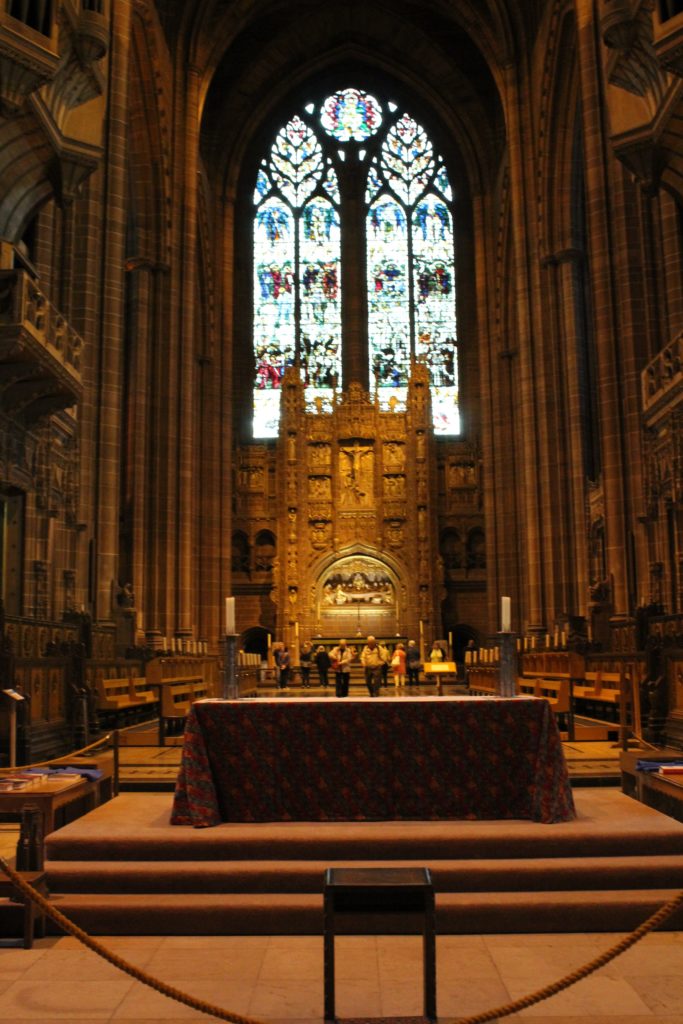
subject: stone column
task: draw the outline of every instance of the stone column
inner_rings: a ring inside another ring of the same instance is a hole
[[[616,332],[620,320],[612,254],[616,243],[612,227],[612,181],[608,171],[615,161],[606,134],[597,30],[592,0],[575,0],[577,25],[579,76],[582,105],[585,165],[587,234],[594,312],[597,372],[596,386],[600,416],[601,438],[602,479],[605,504],[606,560],[612,583],[613,608],[616,616],[628,614],[628,597],[625,555],[627,548],[625,512],[622,404],[623,398]]]
[[[519,398],[518,410],[521,431],[518,488],[521,495],[520,504],[521,521],[525,532],[523,542],[526,576],[526,610],[529,629],[540,629],[544,621],[542,584],[543,580],[542,549],[540,527],[540,497],[539,470],[541,458],[539,441],[540,429],[537,402],[540,369],[535,355],[534,326],[532,318],[531,279],[529,249],[532,239],[528,236],[531,228],[528,212],[531,207],[529,187],[524,160],[531,140],[521,117],[522,102],[516,66],[505,69],[505,104],[507,115],[510,176],[512,241],[515,290],[513,297],[515,311],[518,355],[515,379]]]
[[[364,196],[366,165],[362,163],[345,166],[340,175],[341,207],[341,219],[342,299],[343,348],[342,357],[343,390],[347,391],[350,383],[357,380],[365,390],[374,387],[374,382],[369,381],[367,315],[366,257],[363,241],[365,236],[365,217],[366,213]]]
[[[95,619],[110,619],[112,582],[118,579],[119,541],[121,420],[122,391],[124,283],[123,278],[126,226],[126,162],[128,95],[128,65],[130,42],[131,6],[129,0],[121,0],[112,6],[111,27],[112,34],[109,67],[109,102],[106,129],[107,172],[104,178],[103,199],[106,213],[102,227],[101,291],[102,305],[98,342],[100,350],[98,385],[96,404],[95,498],[96,504],[96,571]]]
[[[188,66],[185,77],[184,108],[181,128],[185,161],[182,170],[182,203],[178,205],[183,214],[182,230],[181,303],[179,326],[180,347],[179,358],[180,374],[178,396],[178,501],[177,627],[179,633],[191,636],[193,629],[193,585],[194,577],[193,554],[196,525],[195,492],[197,464],[199,456],[195,445],[196,351],[195,326],[197,243],[197,187],[199,132],[199,97],[200,77],[197,69]]]
[[[563,471],[566,475],[568,506],[568,529],[566,559],[566,576],[563,574],[557,611],[571,612],[583,616],[587,615],[589,579],[587,555],[585,475],[582,424],[582,388],[578,355],[580,326],[576,317],[576,291],[580,286],[579,267],[583,257],[579,251],[570,248],[555,254],[548,272],[554,274],[559,314],[559,330],[557,347],[561,355],[561,371],[565,384],[565,433],[567,449]]]
[[[146,586],[148,549],[146,528],[148,503],[147,488],[151,475],[148,460],[150,423],[148,394],[150,385],[150,339],[152,331],[152,298],[155,275],[150,263],[144,263],[132,271],[133,279],[129,286],[136,314],[133,327],[134,341],[130,356],[127,428],[127,478],[123,496],[128,509],[131,526],[132,557],[131,576],[137,607],[147,610],[148,598]],[[149,625],[138,614],[137,631],[145,631]],[[155,618],[149,624],[158,625]]]

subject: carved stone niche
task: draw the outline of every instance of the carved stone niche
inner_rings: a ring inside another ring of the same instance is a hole
[[[332,526],[331,522],[321,519],[309,520],[309,533],[310,545],[314,550],[319,551],[331,548],[332,536]]]
[[[332,495],[331,478],[328,476],[309,476],[308,481],[308,492],[310,501],[331,501]]]
[[[384,541],[387,546],[393,548],[402,548],[405,542],[405,523],[403,519],[397,518],[385,520],[384,529]]]
[[[387,473],[400,473],[404,472],[405,466],[405,443],[394,441],[388,441],[383,444],[383,459],[384,471]]]
[[[307,451],[307,460],[309,469],[325,473],[329,473],[331,466],[331,447],[328,443],[320,442],[309,443]]]
[[[406,480],[404,475],[388,475],[383,477],[383,492],[385,499],[404,498],[406,493]]]

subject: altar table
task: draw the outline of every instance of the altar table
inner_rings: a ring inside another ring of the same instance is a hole
[[[211,826],[223,822],[478,819],[527,819],[547,823],[573,819],[574,806],[558,729],[548,702],[537,698],[421,697],[407,698],[288,699],[224,701],[211,700],[194,702],[188,717],[171,821],[177,825]]]

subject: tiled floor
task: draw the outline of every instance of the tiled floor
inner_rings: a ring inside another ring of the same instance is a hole
[[[323,998],[322,943],[321,937],[119,937],[100,940],[112,950],[162,981],[225,1009],[270,1022],[321,1021]],[[39,940],[32,951],[0,949],[0,1020],[7,1024],[30,1021],[53,1022],[173,1022],[219,1019],[199,1013],[152,990],[96,957],[71,938]],[[437,939],[438,1010],[441,1020],[452,1020],[495,1008],[555,980],[612,946],[620,937],[613,934],[580,934],[572,935],[521,935],[443,936]],[[575,986],[527,1010],[502,1019],[568,1024],[683,1024],[683,933],[658,933],[647,936],[641,943]],[[369,937],[357,936],[337,939],[337,1012],[340,1018],[421,1015],[421,940],[416,936]]]

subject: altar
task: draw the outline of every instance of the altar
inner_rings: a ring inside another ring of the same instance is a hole
[[[421,697],[411,698],[288,699],[194,702],[188,717],[171,821],[176,825],[210,826],[225,822],[486,819],[527,819],[547,823],[571,820],[576,815],[558,728],[548,702],[537,698]]]

